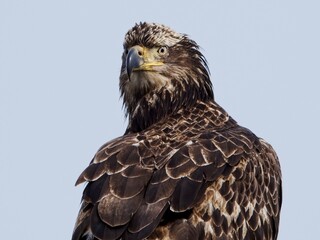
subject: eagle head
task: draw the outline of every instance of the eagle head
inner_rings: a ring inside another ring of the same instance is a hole
[[[202,100],[213,99],[213,93],[206,61],[204,57],[199,50],[199,46],[185,34],[180,34],[161,24],[149,23],[138,23],[126,33],[123,46],[124,50],[122,57],[122,64],[120,76],[120,89],[126,111],[130,121],[136,120],[141,126],[136,127],[137,131],[145,128],[164,117],[180,109],[181,107],[190,106],[198,100]],[[129,126],[133,126],[129,122]]]

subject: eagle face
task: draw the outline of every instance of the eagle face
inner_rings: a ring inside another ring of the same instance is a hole
[[[149,94],[149,101],[152,105],[155,96],[161,96],[165,92],[172,96],[172,99],[181,97],[182,91],[187,92],[191,96],[193,95],[192,91],[198,92],[202,91],[202,87],[209,96],[213,95],[207,65],[205,59],[198,49],[198,45],[186,35],[178,33],[163,25],[151,23],[141,23],[136,25],[125,35],[124,50],[122,57],[122,64],[120,76],[120,90],[123,97],[124,103],[129,115],[132,115],[142,98]],[[186,85],[190,87],[187,90]],[[198,98],[195,95],[194,99]]]
[[[170,78],[164,73],[168,72],[168,64],[166,64],[168,57],[169,53],[168,46],[154,47],[150,48],[139,45],[134,46],[125,50],[124,62],[127,79],[126,87],[127,87],[126,91],[138,93],[141,92],[147,92],[153,89],[158,88],[164,87],[166,85],[170,85]]]

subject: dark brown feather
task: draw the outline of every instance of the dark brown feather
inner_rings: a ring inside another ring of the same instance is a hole
[[[98,238],[98,239],[111,240],[118,239],[123,233],[126,229],[128,224],[114,227],[112,227],[103,222],[100,217],[99,214],[98,206],[96,205],[93,209],[91,215],[90,221],[91,230],[94,236]]]

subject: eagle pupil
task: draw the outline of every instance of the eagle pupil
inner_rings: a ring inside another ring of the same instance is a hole
[[[160,47],[158,51],[160,54],[164,54],[166,51],[166,47]]]

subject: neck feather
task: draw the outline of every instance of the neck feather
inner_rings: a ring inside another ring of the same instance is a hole
[[[128,110],[129,123],[127,128],[126,133],[139,132],[160,121],[168,116],[173,114],[183,108],[192,107],[199,101],[213,101],[213,93],[211,83],[208,74],[203,74],[200,79],[195,79],[194,76],[189,76],[183,80],[172,80],[171,82],[173,87],[169,88],[165,86],[159,89],[156,89],[144,95],[137,103],[136,107]]]

